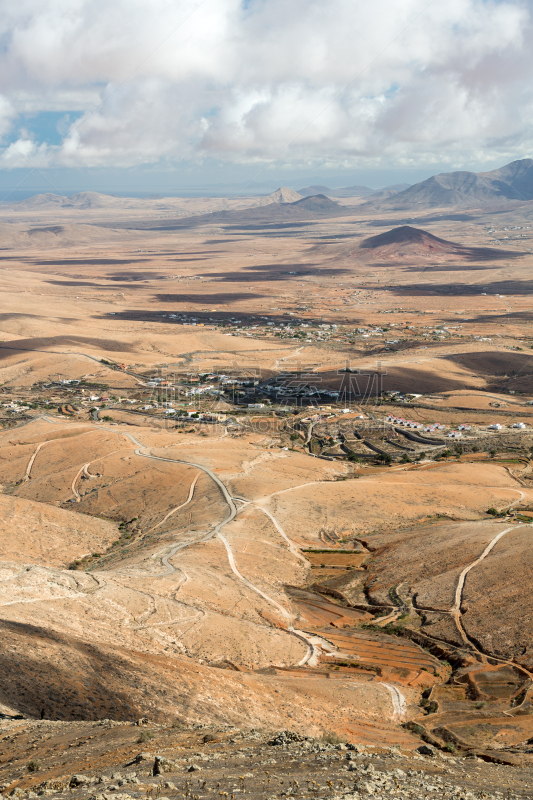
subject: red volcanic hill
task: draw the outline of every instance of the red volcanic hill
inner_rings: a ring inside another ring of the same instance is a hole
[[[471,260],[495,260],[520,256],[525,254],[520,252],[500,250],[489,248],[469,247],[439,238],[424,230],[408,226],[402,226],[366,239],[359,245],[360,249],[373,250],[372,258],[398,258],[418,256],[454,256]]]

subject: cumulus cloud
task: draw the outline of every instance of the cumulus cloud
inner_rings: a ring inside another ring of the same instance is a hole
[[[223,162],[315,166],[419,165],[445,162],[458,166],[499,156],[521,156],[533,141],[532,24],[529,4],[518,0],[451,0],[429,3],[425,0],[381,0],[356,4],[349,0],[247,0],[55,0],[0,0],[0,134],[4,143],[0,166],[72,167],[170,165],[209,158]],[[20,117],[51,111],[79,114],[55,148],[26,131]]]

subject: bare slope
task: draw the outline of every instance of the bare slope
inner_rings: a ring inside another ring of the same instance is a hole
[[[404,209],[416,207],[419,209],[437,207],[483,206],[506,203],[513,201],[529,201],[533,199],[533,159],[521,159],[494,171],[477,173],[466,171],[460,171],[435,175],[411,187],[391,198],[381,201],[380,206],[389,208]]]
[[[119,208],[131,202],[131,198],[121,198],[96,192],[88,191],[74,194],[70,196],[65,196],[53,193],[47,193],[35,195],[27,199],[13,203],[12,207],[20,210],[25,209],[40,209],[45,210],[49,208],[78,209]]]
[[[470,247],[454,242],[442,239],[424,230],[405,225],[366,239],[360,244],[359,249],[373,251],[372,258],[411,258],[415,256],[452,256],[472,260],[496,260],[505,258],[516,257],[523,254],[512,251],[507,251],[488,248]]]
[[[279,187],[277,190],[261,200],[258,204],[260,206],[270,205],[272,203],[293,203],[302,199],[302,195],[297,192],[286,187]]]
[[[109,226],[115,228],[120,227],[139,230],[165,230],[189,228],[215,224],[220,225],[262,225],[271,223],[297,221],[310,219],[338,217],[353,214],[352,209],[344,207],[322,194],[318,194],[313,196],[305,197],[295,202],[274,202],[249,209],[230,211],[223,211],[189,217],[180,220],[172,219],[159,219],[155,221],[114,223]]]

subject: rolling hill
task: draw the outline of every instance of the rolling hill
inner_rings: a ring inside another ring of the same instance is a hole
[[[112,228],[124,228],[142,230],[166,230],[199,227],[205,225],[261,226],[273,223],[289,223],[293,221],[339,217],[354,213],[350,208],[346,208],[322,194],[312,196],[304,197],[294,202],[279,202],[275,201],[247,209],[221,211],[177,219],[160,219],[152,221],[133,221],[121,223],[113,223]]]
[[[399,210],[416,208],[420,209],[438,207],[482,207],[499,205],[511,202],[525,202],[533,200],[533,160],[528,158],[516,161],[493,171],[476,173],[467,171],[460,171],[435,175],[391,197],[382,199],[379,203],[369,201],[377,208],[393,208]]]
[[[121,198],[109,195],[91,191],[86,191],[67,196],[51,193],[38,194],[24,200],[15,202],[11,205],[19,209],[27,208],[28,210],[53,208],[76,209],[113,208],[123,206],[129,202],[131,198]]]
[[[443,256],[452,256],[469,260],[483,260],[487,261],[520,256],[524,254],[514,251],[507,251],[490,248],[468,247],[461,244],[442,239],[424,230],[405,225],[366,239],[359,245],[359,250],[372,251],[371,258],[410,258],[418,256],[434,257]]]

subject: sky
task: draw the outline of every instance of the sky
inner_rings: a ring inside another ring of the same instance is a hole
[[[533,0],[227,0],[4,0],[0,0],[0,196],[12,199],[38,191],[92,190],[134,194],[172,194],[185,189],[241,192],[268,191],[282,184],[297,187],[317,183],[334,187],[361,184],[376,188],[399,182],[414,183],[440,171],[493,169],[533,153]]]

